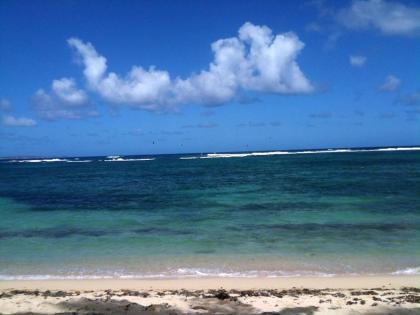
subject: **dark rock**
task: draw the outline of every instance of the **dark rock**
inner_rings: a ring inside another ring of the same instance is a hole
[[[50,292],[49,296],[52,297],[65,297],[69,295],[72,295],[68,293],[63,291],[57,291],[55,292]],[[44,296],[46,296],[45,294]]]
[[[214,295],[217,299],[222,300],[229,299],[230,297],[230,295],[226,292],[227,291],[222,289],[220,290]]]
[[[414,295],[408,295],[405,297],[405,301],[411,303],[420,303],[420,296]]]
[[[131,290],[121,290],[121,294],[120,292],[119,296],[140,296],[145,298],[150,296],[150,294],[146,292],[135,291]]]
[[[5,292],[0,294],[0,299],[5,298],[9,298],[13,296],[12,294]]]
[[[337,292],[330,295],[334,296],[332,297],[345,298],[346,296],[345,294],[340,292]]]
[[[256,290],[242,290],[244,291],[240,291],[239,293],[241,297],[247,296],[251,297],[264,296],[269,296],[270,294],[269,292]],[[230,291],[233,293],[236,293],[234,292]]]
[[[355,296],[362,295],[377,295],[378,293],[372,290],[367,290],[365,291],[353,291],[352,290],[351,295]]]
[[[420,288],[410,287],[403,287],[401,290],[406,293],[420,293]]]
[[[10,291],[10,294],[15,295],[23,294],[24,295],[32,295],[33,293],[33,291],[27,290],[14,290]]]

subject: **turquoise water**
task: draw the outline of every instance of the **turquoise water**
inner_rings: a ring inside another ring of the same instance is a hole
[[[69,158],[56,160],[0,160],[0,279],[23,278],[135,277],[264,276],[359,274],[420,273],[420,151],[367,150],[359,152],[328,151],[264,153],[259,155],[228,154],[222,155],[162,155],[158,156]]]

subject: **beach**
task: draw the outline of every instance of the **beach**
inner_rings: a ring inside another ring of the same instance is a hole
[[[327,315],[420,315],[420,85],[419,69],[420,35],[420,0],[192,1],[0,0],[0,109],[0,315],[230,314]]]
[[[258,278],[251,279],[241,278],[174,279],[156,280],[113,279],[101,280],[78,280],[0,281],[0,313],[6,314],[144,314],[307,314],[420,314],[420,276],[371,276],[343,277]]]

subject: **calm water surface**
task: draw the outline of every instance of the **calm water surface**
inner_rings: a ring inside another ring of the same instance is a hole
[[[420,273],[420,151],[385,151],[273,155],[220,158],[202,158],[198,155],[181,156],[177,155],[119,158],[133,160],[105,162],[103,157],[26,162],[0,161],[0,279],[20,278],[73,277],[162,277],[219,276],[260,276],[408,273]]]

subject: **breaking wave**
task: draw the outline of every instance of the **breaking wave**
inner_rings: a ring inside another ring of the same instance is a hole
[[[107,159],[103,160],[105,162],[122,162],[139,161],[148,161],[155,160],[155,158],[135,158],[129,159],[131,158],[126,159],[124,158],[119,157],[115,158]]]
[[[181,268],[159,273],[152,273],[138,274],[132,273],[110,272],[95,274],[71,273],[62,275],[37,275],[33,274],[19,275],[0,275],[0,281],[9,280],[68,280],[72,279],[76,280],[89,279],[160,279],[195,278],[257,278],[261,277],[266,278],[289,277],[303,277],[307,276],[320,277],[332,277],[337,276],[334,274],[302,271],[302,272],[289,273],[278,271],[258,271],[254,270],[241,272],[237,271],[226,271],[215,269],[189,268]]]
[[[394,275],[420,275],[420,267],[409,267],[411,268],[407,268],[400,270],[398,270],[392,273]]]
[[[347,153],[370,152],[385,152],[408,151],[420,151],[420,147],[389,147],[387,148],[373,148],[349,149],[345,148],[341,149],[328,149],[312,150],[290,151],[280,151],[258,152],[219,153],[211,153],[198,155],[184,156],[178,157],[178,159],[183,160],[205,159],[222,158],[231,158],[254,157],[272,156],[281,155],[317,154],[338,153]],[[145,161],[151,161],[157,159],[153,157],[149,158],[127,158],[116,155],[112,155],[105,158],[82,159],[78,158],[48,158],[4,160],[5,162],[14,163],[42,163],[61,162],[76,163],[99,162],[122,162]]]
[[[420,151],[420,147],[395,147],[391,148],[386,148],[364,149],[336,149],[314,150],[292,151],[279,151],[261,152],[239,153],[213,153],[202,156],[196,158],[231,158],[250,157],[263,156],[286,155],[309,154],[341,153],[345,153],[368,152],[381,152],[404,151]]]
[[[7,162],[12,163],[45,163],[58,162],[77,163],[84,163],[91,162],[94,160],[89,160],[69,159],[64,159],[56,158],[53,158],[49,159],[39,159],[19,160],[10,160]]]
[[[66,274],[49,274],[42,275],[38,274],[10,275],[0,274],[0,281],[11,280],[68,280],[72,279],[76,280],[89,279],[160,279],[195,278],[278,278],[301,277],[314,277],[359,276],[373,276],[377,274],[370,273],[366,274],[362,273],[340,273],[340,274],[306,270],[286,271],[280,271],[254,270],[240,271],[216,269],[198,268],[178,268],[155,273],[137,273],[117,271],[100,272],[94,274],[90,273],[76,272],[70,272]],[[420,275],[420,267],[416,267],[398,270],[390,273],[381,273],[377,275],[404,276],[415,275]]]
[[[45,162],[43,163],[54,162],[66,162],[70,161],[66,159],[52,158],[50,159],[37,159],[19,160],[10,160],[9,162],[27,163],[40,163]]]

